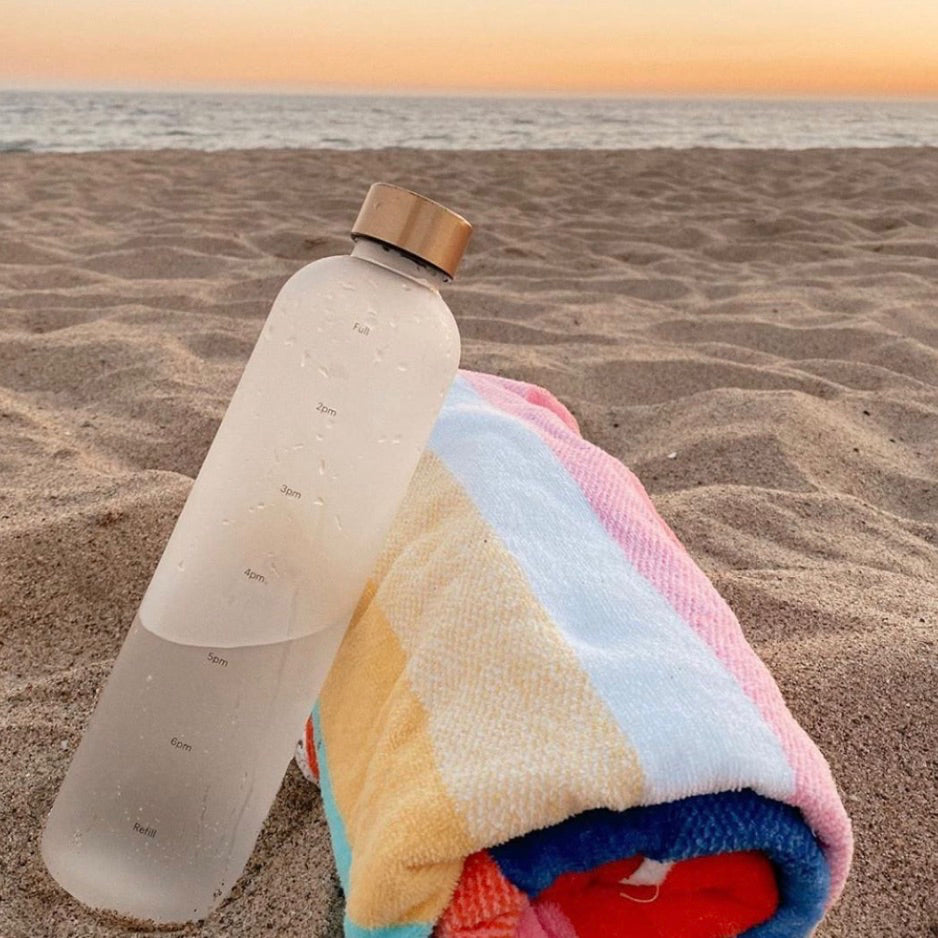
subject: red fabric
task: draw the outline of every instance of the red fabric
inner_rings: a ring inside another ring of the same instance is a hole
[[[319,775],[318,761],[316,755],[312,720],[308,718],[305,726],[304,739],[307,762],[314,778],[318,781]]]
[[[778,896],[774,873],[770,862],[760,852],[738,852],[686,860],[675,864],[659,886],[621,884],[619,880],[629,877],[641,863],[641,856],[606,864],[587,873],[562,875],[535,901],[535,908],[542,902],[557,906],[570,922],[579,938],[729,938],[771,918],[778,906]]]
[[[532,911],[541,922],[545,934],[554,938],[551,917],[565,921],[578,938],[731,938],[771,918],[778,906],[778,893],[771,863],[760,852],[738,852],[686,860],[672,865],[660,886],[622,884],[643,862],[640,856],[607,864],[588,872],[562,875],[535,900]],[[529,900],[507,881],[486,851],[468,857],[455,894],[434,932],[436,938],[513,938]],[[552,913],[537,916],[538,910]]]

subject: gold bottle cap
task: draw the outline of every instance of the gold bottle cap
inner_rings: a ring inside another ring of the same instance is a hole
[[[438,203],[402,187],[385,183],[374,183],[365,198],[351,233],[352,237],[365,236],[392,245],[437,267],[450,277],[454,276],[470,237],[472,226],[466,219]]]

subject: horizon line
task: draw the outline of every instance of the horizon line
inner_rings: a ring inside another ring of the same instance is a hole
[[[397,89],[344,86],[313,86],[306,88],[290,86],[237,87],[228,85],[194,84],[62,84],[51,82],[15,82],[7,85],[0,78],[0,94],[11,92],[114,94],[162,94],[323,97],[438,98],[480,99],[521,99],[594,100],[614,99],[637,100],[763,100],[816,101],[894,101],[938,102],[938,89],[919,92],[892,92],[881,90],[846,92],[820,89],[816,91],[720,90],[703,91],[634,89],[583,91],[552,89],[511,89],[499,90],[472,88],[456,89],[401,88]]]

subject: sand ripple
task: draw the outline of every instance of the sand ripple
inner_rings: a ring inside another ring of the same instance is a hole
[[[300,265],[347,248],[345,233],[370,180],[398,181],[451,204],[475,220],[478,232],[450,300],[464,335],[464,365],[545,384],[571,407],[587,436],[638,471],[662,513],[737,610],[747,634],[771,666],[797,715],[831,761],[858,829],[858,861],[843,901],[819,933],[826,938],[935,935],[938,924],[935,883],[937,721],[935,715],[938,556],[938,153],[930,151],[385,152],[134,152],[62,156],[0,153],[0,610],[3,706],[0,710],[0,934],[13,937],[129,934],[93,919],[49,884],[36,857],[37,833],[80,732],[279,285]],[[338,897],[317,796],[291,771],[245,880],[219,915],[185,935],[338,935]]]

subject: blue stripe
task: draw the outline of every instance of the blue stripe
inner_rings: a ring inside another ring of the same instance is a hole
[[[793,774],[778,741],[753,704],[709,648],[630,562],[596,517],[582,490],[538,435],[523,422],[488,405],[462,377],[457,378],[435,427],[429,445],[473,500],[476,507],[520,565],[537,599],[562,633],[638,757],[645,779],[645,803],[673,800],[706,791],[749,787],[776,799],[791,796]]]
[[[615,812],[600,809],[585,812],[549,828],[533,831],[489,850],[506,878],[532,899],[549,887],[561,874],[587,872],[605,864],[638,855],[661,861],[675,861],[740,851],[760,850],[772,863],[779,892],[779,905],[771,919],[744,932],[745,938],[792,938],[809,935],[822,916],[830,887],[829,869],[818,843],[797,809],[745,791],[697,796],[670,803]]]

